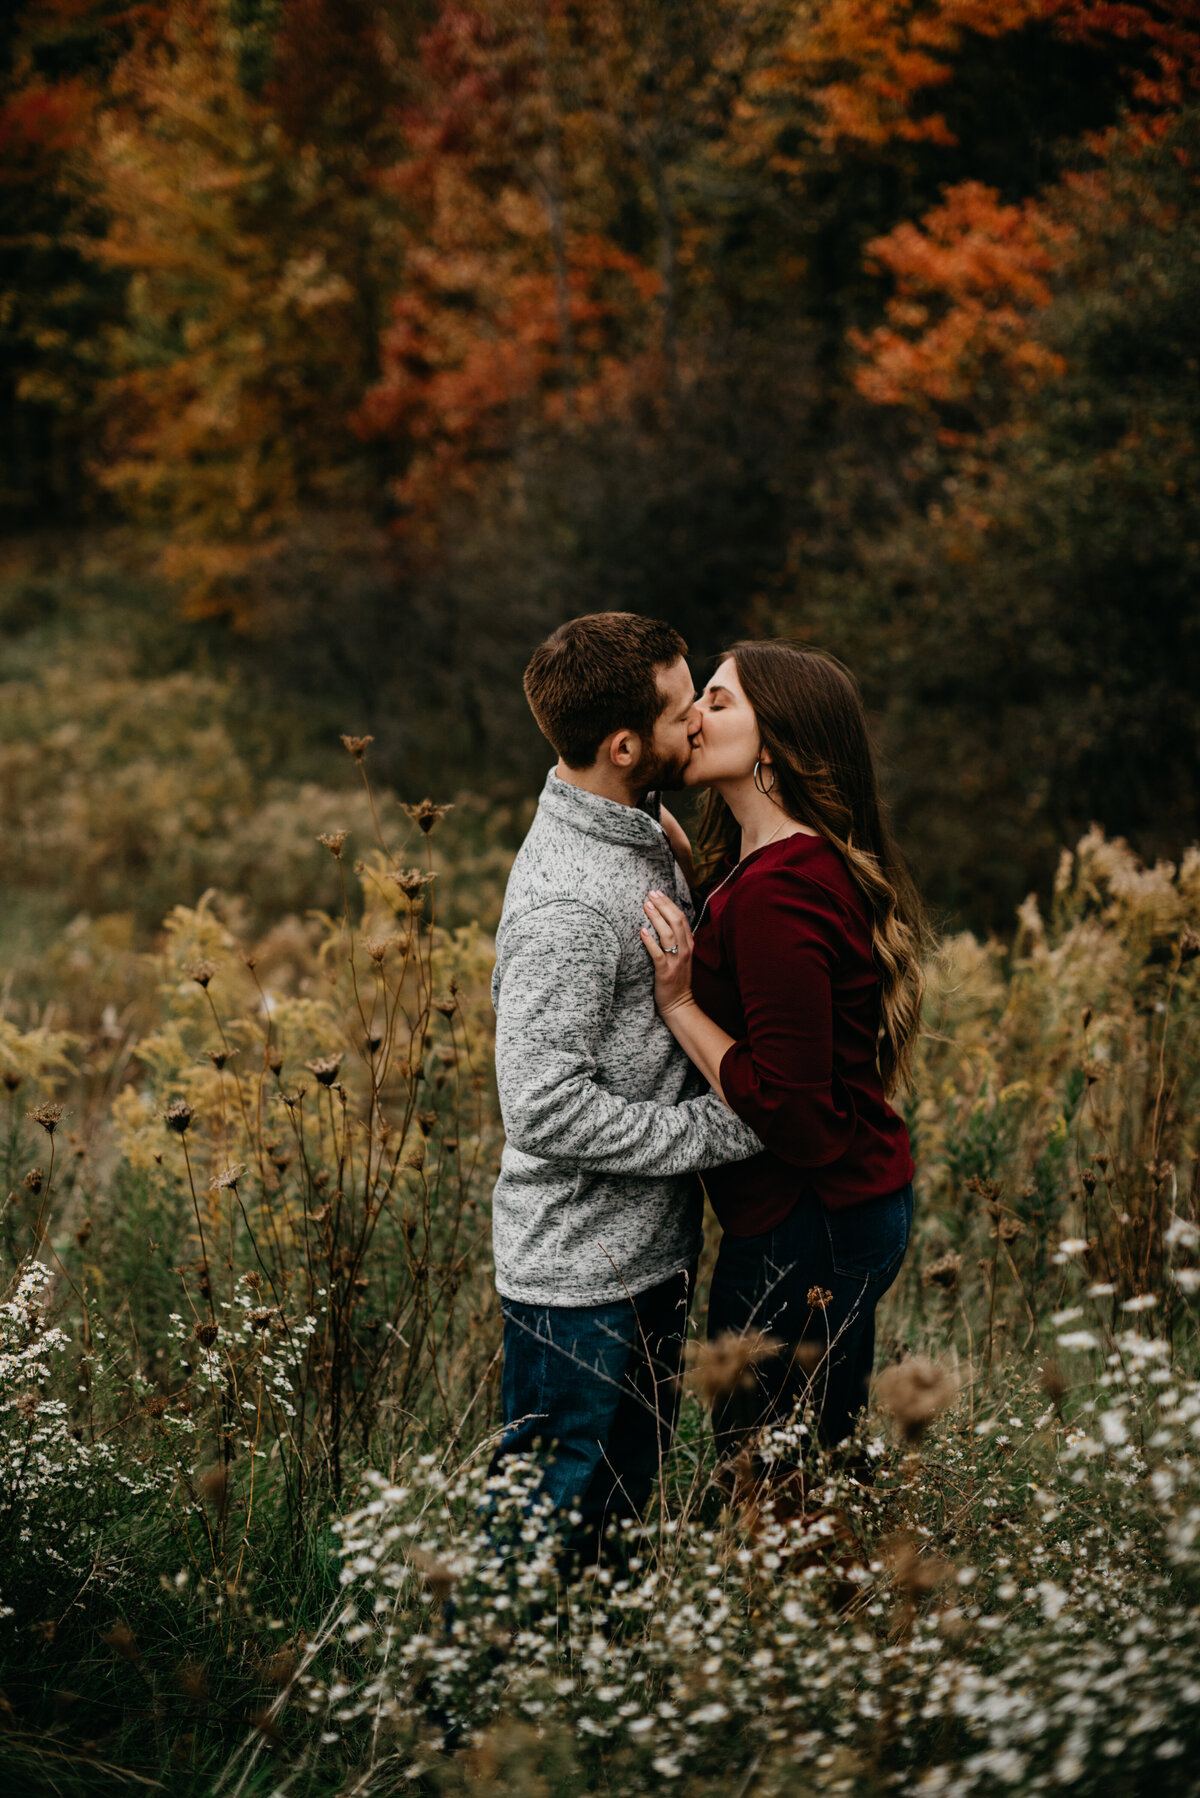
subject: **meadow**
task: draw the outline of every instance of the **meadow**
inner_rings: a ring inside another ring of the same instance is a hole
[[[933,963],[917,1082],[906,1102],[919,1168],[915,1241],[882,1320],[880,1370],[861,1446],[872,1480],[820,1459],[801,1415],[730,1472],[715,1469],[705,1403],[744,1372],[745,1358],[704,1347],[699,1293],[678,1438],[651,1515],[592,1574],[566,1581],[519,1469],[484,1495],[498,1419],[499,1323],[490,1270],[487,1207],[502,1138],[491,1074],[490,937],[505,859],[486,806],[398,798],[370,781],[371,739],[346,736],[339,778],[264,795],[221,753],[210,764],[235,785],[208,843],[191,818],[161,860],[180,885],[157,930],[102,904],[115,863],[113,818],[170,817],[154,779],[196,792],[204,735],[104,772],[102,731],[48,732],[58,777],[8,777],[9,802],[57,842],[62,877],[100,895],[39,948],[12,938],[0,1022],[6,1196],[0,1228],[0,1756],[9,1790],[69,1794],[157,1788],[177,1794],[616,1793],[1124,1793],[1195,1791],[1200,1667],[1200,1221],[1195,1104],[1199,1081],[1200,850],[1149,868],[1097,828],[1063,856],[1050,902],[1026,901],[1007,940],[947,935]],[[140,708],[135,732],[179,730],[179,692]]]
[[[1200,1134],[1197,568],[1200,564],[1200,39],[1195,0],[814,0],[591,0],[23,0],[0,11],[0,1790],[63,1798],[158,1789],[183,1798],[842,1793],[850,1796],[1200,1793]],[[908,1117],[919,1165],[914,1243],[881,1317],[878,1379],[856,1458],[823,1462],[802,1415],[730,1470],[716,1467],[706,1407],[763,1346],[704,1348],[711,1219],[677,1437],[651,1514],[587,1577],[566,1579],[521,1470],[486,1492],[501,1365],[488,1210],[502,1139],[491,1068],[490,937],[546,760],[520,688],[531,647],[566,617],[609,607],[667,617],[701,660],[739,636],[785,634],[832,649],[862,681],[899,836],[942,923]]]

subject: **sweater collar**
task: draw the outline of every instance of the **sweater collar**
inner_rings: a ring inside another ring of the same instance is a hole
[[[658,793],[648,794],[639,807],[625,805],[564,782],[550,769],[539,800],[539,810],[555,821],[598,839],[627,846],[643,848],[661,845],[665,835],[657,818],[660,802]]]

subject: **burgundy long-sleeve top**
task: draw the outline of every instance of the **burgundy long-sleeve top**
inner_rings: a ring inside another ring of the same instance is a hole
[[[821,837],[799,833],[751,853],[713,890],[694,938],[693,993],[699,1007],[735,1040],[722,1059],[718,1076],[728,1104],[764,1142],[766,1152],[750,1160],[705,1172],[705,1183],[723,1229],[734,1235],[757,1235],[781,1222],[806,1190],[834,1210],[903,1189],[914,1173],[906,1125],[885,1101],[877,1060],[881,989],[866,906],[837,852]]]

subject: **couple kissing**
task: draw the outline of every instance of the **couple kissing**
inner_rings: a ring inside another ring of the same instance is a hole
[[[612,611],[563,624],[535,651],[524,680],[534,719],[558,756],[511,872],[496,943],[496,1069],[506,1140],[493,1206],[494,1260],[503,1317],[502,1434],[492,1470],[514,1454],[534,1458],[541,1497],[593,1558],[611,1522],[641,1517],[671,1440],[702,1234],[703,1182],[722,1231],[710,1293],[707,1337],[764,1332],[776,1346],[713,1411],[718,1450],[728,1457],[807,1401],[820,1439],[831,1448],[850,1437],[872,1374],[875,1308],[899,1271],[911,1232],[913,1168],[907,1130],[887,1098],[908,1075],[919,1021],[925,929],[919,899],[884,822],[863,708],[853,679],[833,657],[784,642],[741,642],[721,657],[704,691],[695,693],[682,637],[663,621]],[[659,795],[680,787],[707,791],[696,850]]]

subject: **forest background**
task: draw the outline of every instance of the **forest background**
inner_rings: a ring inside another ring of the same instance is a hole
[[[475,7],[389,0],[189,0],[155,5],[46,0],[7,9],[0,30],[0,514],[3,520],[4,773],[6,938],[33,943],[77,909],[133,909],[140,928],[208,879],[303,906],[291,870],[343,729],[373,734],[375,776],[407,793],[476,794],[455,819],[498,876],[547,759],[519,691],[530,646],[565,616],[612,605],[669,617],[702,661],[741,633],[794,632],[848,659],[877,720],[898,827],[936,907],[978,929],[1000,924],[1093,819],[1153,856],[1189,841],[1197,808],[1199,252],[1196,202],[1200,12],[1195,5],[1049,0],[712,0],[484,1]],[[272,873],[261,854],[263,782],[271,787],[278,840]]]

